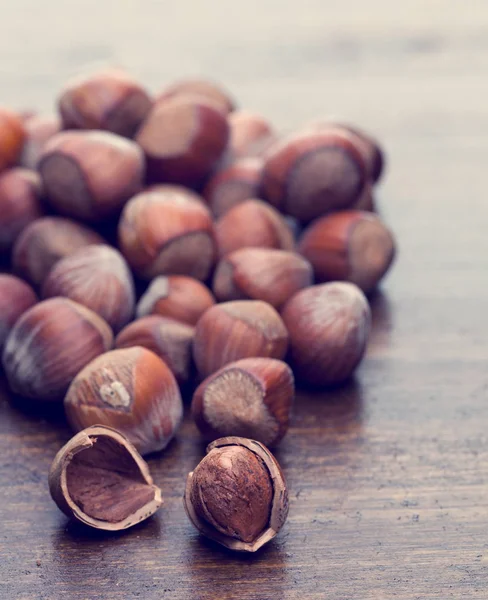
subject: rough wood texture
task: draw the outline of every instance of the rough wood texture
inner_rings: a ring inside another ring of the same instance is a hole
[[[331,112],[375,132],[386,145],[390,162],[387,179],[380,191],[379,207],[399,238],[399,258],[394,271],[373,302],[375,326],[369,353],[354,383],[325,395],[300,394],[292,428],[277,454],[285,470],[290,488],[290,518],[278,537],[255,556],[236,556],[199,537],[185,516],[181,499],[187,474],[205,453],[188,418],[177,439],[163,455],[149,460],[155,482],[162,487],[166,503],[156,517],[126,533],[107,535],[69,524],[48,496],[47,474],[52,458],[70,434],[60,419],[44,419],[13,407],[4,393],[0,400],[0,595],[3,600],[221,600],[341,600],[486,599],[488,486],[488,377],[487,360],[488,248],[485,174],[488,149],[486,94],[487,0],[460,1],[411,0],[401,3],[378,0],[348,2],[249,0],[234,7],[217,1],[167,3],[145,0],[116,3],[19,0],[3,4],[0,25],[1,102],[16,106],[48,109],[61,82],[85,65],[103,61],[127,65],[155,89],[183,73],[210,75],[227,83],[244,107],[262,112],[286,129]]]

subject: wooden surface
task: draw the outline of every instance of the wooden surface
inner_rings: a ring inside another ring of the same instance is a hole
[[[236,556],[200,538],[186,519],[181,500],[186,475],[199,461],[204,450],[189,419],[166,453],[149,461],[155,479],[163,489],[166,504],[154,519],[124,534],[103,535],[69,523],[49,498],[46,475],[54,454],[71,434],[56,414],[44,419],[12,405],[4,392],[0,400],[0,596],[1,600],[183,599],[193,600],[368,599],[486,599],[488,595],[488,284],[488,215],[486,185],[488,146],[487,70],[488,8],[485,0],[353,1],[349,2],[249,0],[245,2],[126,0],[117,2],[17,0],[3,4],[0,25],[0,94],[2,103],[48,110],[62,81],[72,73],[103,61],[127,65],[155,89],[181,74],[208,74],[227,83],[244,105],[269,115],[285,130],[322,115],[336,114],[377,132],[389,151],[390,169],[380,192],[381,211],[398,236],[400,251],[395,269],[373,302],[375,326],[369,351],[354,383],[326,395],[299,394],[292,429],[277,453],[288,478],[291,498],[290,517],[282,533],[257,556]]]

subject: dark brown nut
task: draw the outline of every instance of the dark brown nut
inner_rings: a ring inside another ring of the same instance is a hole
[[[343,211],[326,216],[312,223],[305,231],[299,245],[299,250],[312,264],[317,281],[345,280],[356,284],[366,293],[371,292],[386,273],[393,261],[395,253],[395,242],[391,232],[376,215],[361,211]]]
[[[6,274],[0,274],[0,351],[1,351],[7,337],[17,320],[30,308],[36,304],[37,300],[36,295],[30,286],[19,278]]]
[[[125,435],[142,455],[163,450],[176,433],[183,417],[183,405],[179,389],[175,379],[167,365],[151,351],[141,347],[132,347],[124,349],[118,349],[101,355],[80,371],[71,384],[65,398],[64,405],[68,421],[75,432],[96,424],[113,427]]]
[[[21,316],[12,329],[6,340],[3,355],[3,365],[12,391],[20,395],[44,401],[58,401],[62,399],[74,376],[94,358],[112,347],[113,336],[109,326],[96,314],[83,306],[65,298],[54,298],[36,304]]]
[[[41,217],[43,210],[41,201],[42,193],[41,181],[37,173],[26,169],[14,168],[0,173],[0,251],[9,251],[21,232],[32,222]]]
[[[122,329],[133,317],[135,306],[135,292],[133,278],[126,262],[118,251],[108,245],[94,245],[87,248],[82,248],[56,263],[47,276],[42,287],[42,296],[46,298],[60,296],[69,298],[85,306],[98,314],[116,331]]]
[[[274,134],[272,126],[266,119],[261,116],[244,110],[234,112],[229,115],[228,120],[230,128],[230,149],[234,156],[246,156],[250,152],[252,153],[254,148],[263,140]]]
[[[262,192],[266,200],[282,211],[293,216],[303,222],[308,222],[331,211],[348,208],[354,204],[362,192],[367,180],[366,166],[363,157],[348,135],[336,130],[327,131],[303,132],[290,137],[278,144],[267,154],[264,165],[262,183]]]
[[[25,131],[21,117],[9,109],[0,106],[0,172],[14,165],[18,162],[22,149],[25,137]]]
[[[260,190],[263,164],[262,160],[258,158],[243,158],[233,163],[229,166],[219,171],[211,177],[204,190],[203,195],[212,212],[215,217],[220,217],[233,207],[251,198],[256,198]]]
[[[106,130],[129,138],[133,137],[151,108],[152,102],[146,90],[134,79],[124,71],[117,69],[109,69],[98,73],[78,77],[68,82],[62,91],[59,100],[59,108],[65,129],[73,129]]]
[[[155,513],[163,503],[160,489],[154,484],[147,464],[126,437],[113,429],[101,426],[94,426],[79,432],[58,452],[51,466],[49,477],[49,486],[51,495],[58,508],[68,516],[96,529],[115,531],[126,529],[146,519]]]
[[[285,306],[282,315],[290,337],[290,359],[295,375],[305,383],[321,386],[341,383],[349,378],[361,361],[365,351],[371,326],[370,308],[362,291],[355,284],[342,282],[333,282],[314,286],[298,292]]]
[[[295,394],[293,373],[286,363],[278,360],[266,358],[248,358],[227,365],[203,381],[194,393],[191,410],[196,424],[204,436],[208,439],[234,435],[255,439],[268,446],[274,446],[281,440],[288,430],[290,414]]]
[[[59,217],[44,217],[33,222],[21,233],[13,247],[12,260],[14,270],[34,285],[39,286],[44,280],[48,273],[57,261],[71,254],[77,250],[93,244],[103,244],[103,239],[95,232],[71,220]]]
[[[190,277],[176,276],[159,276],[152,281],[138,303],[136,312],[138,317],[154,314],[173,319],[191,325],[195,325],[206,310],[215,304],[215,299],[207,287],[199,281]]]
[[[208,100],[212,103],[216,104],[220,111],[226,114],[234,110],[234,103],[227,92],[214,82],[206,80],[193,80],[189,79],[174,83],[165,88],[161,94],[157,98],[157,100],[165,100],[178,97],[199,96]]]
[[[147,348],[160,357],[167,365],[180,385],[187,383],[192,375],[192,344],[195,332],[195,328],[185,323],[157,315],[151,315],[136,320],[123,329],[118,335],[115,341],[115,347],[119,349],[140,346]]]
[[[265,302],[245,300],[222,303],[209,308],[197,323],[193,346],[193,354],[196,365],[201,378],[205,378],[227,364],[243,358],[262,357],[281,359],[285,356],[288,346],[288,334],[283,322],[274,308]]]
[[[23,122],[26,134],[19,162],[21,166],[32,170],[37,169],[39,159],[46,143],[49,139],[61,131],[61,123],[58,117],[41,115],[34,115]]]
[[[142,151],[134,142],[108,132],[96,131],[67,131],[60,133],[48,140],[44,147],[39,163],[39,169],[45,190],[50,202],[55,209],[62,214],[84,220],[95,221],[117,214],[130,197],[142,190],[145,174],[145,163]]]
[[[313,269],[309,262],[299,255],[293,252],[264,248],[242,248],[222,258],[216,269],[213,281],[213,291],[218,301],[222,301],[252,299],[265,301],[274,307],[279,308],[298,291],[313,284]]]
[[[184,506],[190,520],[200,533],[232,550],[254,552],[275,537],[283,526],[288,515],[288,493],[284,476],[277,461],[267,448],[257,441],[236,437],[226,437],[215,441],[207,447],[207,455],[188,476],[184,499]]]
[[[223,256],[241,248],[252,247],[273,248],[292,251],[295,246],[294,238],[290,228],[280,213],[268,204],[256,199],[249,199],[233,207],[219,219],[215,225],[215,233],[219,255]]]
[[[207,207],[182,188],[175,186],[159,186],[153,190],[141,193],[129,201],[125,207],[119,223],[119,245],[126,259],[139,276],[148,279],[164,274],[178,274],[187,275],[203,281],[207,278],[214,263],[216,252],[212,219]]]
[[[373,187],[371,183],[367,183],[361,195],[358,199],[353,207],[354,210],[360,210],[370,212],[376,212],[376,206],[375,199],[373,193]]]

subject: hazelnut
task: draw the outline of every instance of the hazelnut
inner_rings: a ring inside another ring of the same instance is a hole
[[[281,211],[291,215],[303,222],[308,222],[330,211],[347,208],[353,205],[361,194],[366,183],[366,167],[362,156],[348,135],[336,130],[304,132],[287,138],[268,152],[264,164],[262,179],[262,192],[267,200]]]
[[[193,355],[199,373],[202,378],[206,377],[227,364],[243,358],[254,357],[265,357],[281,359],[285,356],[288,345],[288,334],[284,324],[279,315],[273,307],[265,302],[261,301],[242,300],[222,303],[209,308],[197,323],[193,345]]]
[[[307,383],[315,385],[324,385],[341,383],[349,378],[362,359],[365,351],[370,329],[371,319],[370,308],[362,291],[354,283],[333,282],[314,286],[299,292],[287,302],[281,314],[290,335],[290,358],[295,375]]]
[[[234,112],[229,115],[228,120],[230,128],[230,149],[234,156],[246,156],[249,152],[253,152],[257,145],[274,134],[271,124],[261,116],[244,110]]]
[[[352,208],[355,210],[360,210],[370,212],[376,212],[375,200],[373,193],[373,186],[369,181],[365,186],[362,193]]]
[[[173,319],[191,325],[195,325],[204,312],[215,304],[215,299],[206,286],[198,280],[184,276],[159,276],[152,281],[137,305],[137,316],[142,317],[150,314],[154,314]]]
[[[295,244],[292,231],[280,213],[268,204],[256,199],[249,199],[233,207],[220,218],[215,225],[215,233],[219,255],[223,256],[240,248],[251,247],[273,248],[285,250],[294,250]]]
[[[20,168],[14,168],[0,173],[0,251],[8,251],[23,230],[32,222],[39,218],[43,213],[41,200],[42,192],[41,180],[36,172]]]
[[[87,248],[82,248],[57,262],[51,270],[44,281],[42,288],[42,297],[47,298],[57,296],[67,297],[85,306],[100,315],[117,332],[132,319],[135,307],[135,293],[132,275],[123,257],[117,250],[106,245],[94,245]]]
[[[309,262],[294,252],[265,248],[243,248],[233,252],[220,260],[215,272],[213,282],[213,292],[219,301],[246,299],[263,300],[276,308],[280,308],[288,299],[301,289],[313,284],[313,271]]]
[[[175,379],[167,365],[157,355],[145,348],[137,347],[109,351],[95,359],[76,375],[69,388],[64,402],[67,419],[74,430],[78,431],[92,425],[99,424],[113,427],[128,437],[141,454],[146,454],[164,449],[173,437],[182,420],[183,408],[180,392]]]
[[[45,145],[39,163],[39,169],[47,195],[53,207],[62,214],[84,220],[95,221],[117,214],[129,198],[140,191],[143,186],[145,171],[144,156],[139,147],[133,142],[111,133],[99,131],[66,131],[53,136]]]
[[[152,190],[141,193],[130,200],[124,208],[119,224],[119,245],[125,257],[139,276],[149,279],[161,274],[182,274],[205,280],[209,274],[214,262],[216,252],[211,214],[203,203],[194,199],[192,194],[176,186],[159,186]]]
[[[210,104],[197,98],[178,97],[172,100],[164,100],[156,102],[137,134],[136,140],[146,154],[149,179],[155,182],[170,182],[198,187],[213,170],[225,151],[229,135],[229,128],[225,116]]]
[[[115,531],[126,529],[144,520],[155,513],[162,505],[161,491],[153,482],[148,466],[131,443],[120,433],[110,428],[97,425],[86,429],[75,435],[57,454],[51,466],[49,477],[50,494],[60,510],[68,516],[96,529]]]
[[[152,351],[164,361],[171,371],[180,385],[187,383],[192,376],[192,345],[195,329],[190,325],[168,318],[157,315],[151,315],[136,320],[123,329],[118,335],[115,341],[115,348],[129,348],[135,346],[142,346]]]
[[[37,298],[31,287],[26,283],[20,279],[14,276],[6,274],[0,274],[0,350],[2,349],[6,339],[13,326],[23,313],[36,304]]]
[[[4,107],[0,107],[0,172],[16,164],[20,156],[25,137],[25,131],[21,117],[12,111]]]
[[[390,231],[376,215],[361,211],[342,211],[323,217],[314,222],[305,230],[299,245],[299,250],[312,264],[317,281],[344,280],[355,283],[366,293],[371,292],[385,274],[392,263],[395,253],[394,239]]]
[[[243,158],[220,170],[210,178],[203,192],[204,197],[215,217],[220,217],[233,207],[246,200],[257,197],[261,185],[262,165],[262,160],[258,158]]]
[[[12,259],[14,270],[26,279],[35,285],[40,285],[56,262],[79,249],[94,244],[102,244],[103,240],[97,233],[71,220],[59,217],[44,217],[33,222],[23,231],[16,241],[13,248]]]
[[[234,103],[227,92],[214,82],[206,80],[195,80],[189,79],[173,83],[166,87],[163,91],[157,98],[157,100],[164,100],[184,96],[200,96],[215,104],[224,115],[234,110]]]
[[[59,108],[65,129],[73,129],[106,130],[129,138],[133,137],[152,106],[152,102],[148,94],[138,82],[122,70],[116,69],[109,69],[97,73],[78,77],[68,82],[62,91],[59,100]]]
[[[193,418],[203,435],[209,440],[230,435],[236,435],[255,439],[270,447],[276,444],[283,438],[288,429],[290,413],[295,393],[293,373],[286,363],[278,360],[266,358],[248,358],[227,365],[203,381],[194,393],[191,410]]]
[[[53,298],[36,304],[21,316],[12,329],[6,340],[3,355],[3,365],[12,391],[20,395],[45,401],[56,401],[62,399],[73,377],[94,358],[112,347],[113,337],[109,326],[96,314],[82,305],[65,298]]]
[[[206,456],[188,476],[184,498],[184,505],[188,516],[194,526],[204,535],[232,550],[254,552],[275,537],[284,524],[288,515],[288,494],[284,476],[277,461],[267,448],[257,441],[236,437],[227,437],[216,440],[208,446]]]
[[[53,116],[35,115],[25,120],[24,125],[26,135],[20,159],[20,165],[29,169],[37,169],[39,159],[46,143],[49,139],[61,131],[61,124],[59,118]]]

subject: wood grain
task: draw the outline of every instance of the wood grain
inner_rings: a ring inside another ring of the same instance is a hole
[[[459,1],[413,0],[399,3],[377,0],[348,2],[252,0],[243,3],[137,0],[116,3],[19,0],[3,5],[0,26],[0,84],[1,103],[49,110],[64,78],[99,61],[125,64],[155,89],[183,74],[206,74],[226,82],[243,104],[266,114],[286,129],[325,114],[334,113],[376,132],[389,150],[389,173],[379,195],[381,211],[398,236],[400,251],[394,271],[372,302],[375,325],[368,355],[353,383],[326,394],[299,393],[292,429],[277,453],[288,479],[291,498],[289,521],[276,540],[255,556],[236,556],[199,537],[186,518],[181,501],[186,475],[198,462],[204,450],[189,419],[166,453],[149,460],[153,475],[165,494],[165,505],[154,519],[123,534],[105,535],[69,523],[49,498],[46,475],[52,458],[70,434],[59,413],[41,416],[3,392],[0,401],[0,598],[4,600],[233,599],[250,600],[301,599],[486,599],[488,558],[488,350],[488,284],[488,215],[485,182],[488,135],[487,84],[488,8],[485,0]]]

